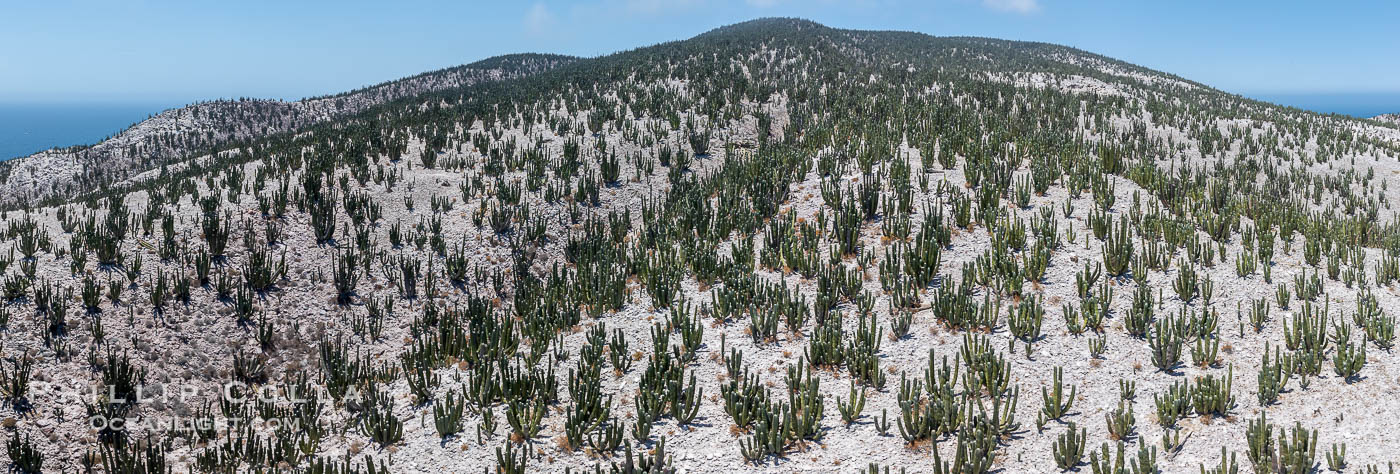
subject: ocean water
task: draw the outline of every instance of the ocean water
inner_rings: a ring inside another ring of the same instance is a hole
[[[1372,92],[1370,93],[1282,93],[1242,94],[1247,97],[1276,104],[1295,107],[1320,113],[1334,113],[1361,118],[1368,118],[1387,113],[1400,113],[1400,92]]]
[[[177,105],[154,103],[128,104],[44,104],[40,103],[12,104],[0,103],[0,161],[27,155],[50,148],[94,144],[150,116]]]

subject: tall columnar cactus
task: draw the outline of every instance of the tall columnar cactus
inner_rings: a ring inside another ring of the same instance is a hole
[[[38,474],[42,471],[45,455],[31,440],[30,436],[26,434],[24,438],[20,438],[17,432],[6,442],[6,452],[10,460],[11,468],[18,472],[26,474]]]
[[[1161,371],[1170,371],[1175,369],[1180,362],[1184,344],[1184,338],[1180,330],[1183,323],[1179,320],[1168,317],[1155,323],[1148,339],[1153,364]]]
[[[1257,399],[1261,405],[1268,405],[1274,403],[1285,388],[1289,379],[1292,375],[1294,370],[1293,358],[1285,355],[1281,355],[1279,349],[1275,347],[1271,358],[1269,351],[1270,347],[1267,341],[1263,353],[1261,365],[1257,378]]]
[[[1122,216],[1118,225],[1108,232],[1102,248],[1104,268],[1110,276],[1120,277],[1127,273],[1133,258],[1133,241],[1131,236],[1127,216]]]
[[[1087,429],[1081,429],[1076,433],[1077,424],[1070,422],[1066,432],[1060,435],[1052,446],[1052,453],[1058,467],[1063,470],[1069,470],[1080,464],[1087,442]]]
[[[1105,413],[1105,422],[1111,439],[1120,440],[1126,440],[1130,438],[1135,430],[1135,418],[1132,404],[1124,401],[1120,400],[1117,409]]]
[[[1063,367],[1056,366],[1053,371],[1051,388],[1042,387],[1042,398],[1043,404],[1041,412],[1042,420],[1058,420],[1068,413],[1073,405],[1077,392],[1077,386],[1071,386],[1067,395],[1064,390],[1063,375]]]

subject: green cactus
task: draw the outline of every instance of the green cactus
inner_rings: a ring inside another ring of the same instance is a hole
[[[1166,428],[1175,426],[1178,419],[1187,414],[1192,405],[1192,395],[1189,383],[1185,382],[1175,382],[1165,392],[1153,395],[1155,410],[1159,425]]]
[[[1120,277],[1127,273],[1133,258],[1132,238],[1129,231],[1129,223],[1126,216],[1121,216],[1119,224],[1106,232],[1107,238],[1102,246],[1103,266],[1109,276]]]
[[[1266,298],[1262,298],[1251,302],[1251,309],[1249,313],[1249,319],[1251,327],[1258,333],[1262,331],[1269,318],[1270,307]]]
[[[1339,444],[1335,443],[1331,446],[1331,450],[1326,453],[1326,458],[1329,469],[1335,472],[1340,472],[1344,470],[1347,464],[1345,460],[1346,450],[1346,444],[1344,443]]]
[[[25,398],[28,392],[34,367],[35,359],[28,357],[20,357],[10,361],[11,371],[4,371],[4,362],[0,360],[0,394],[12,403],[16,403]]]
[[[462,422],[466,404],[466,397],[458,397],[455,391],[450,390],[442,400],[434,404],[433,411],[434,426],[439,436],[445,439],[462,431]]]
[[[1260,405],[1268,405],[1274,403],[1285,388],[1288,380],[1293,373],[1294,368],[1292,359],[1286,356],[1281,355],[1277,347],[1273,347],[1272,363],[1269,351],[1270,344],[1266,341],[1260,369],[1257,377],[1258,383],[1257,397]]]
[[[1120,400],[1118,408],[1110,412],[1105,413],[1105,418],[1111,438],[1118,440],[1122,440],[1130,438],[1134,430],[1135,420],[1132,404],[1128,404],[1125,411],[1124,402]]]
[[[858,389],[853,379],[852,381],[849,394],[846,401],[837,400],[837,404],[841,417],[842,421],[849,425],[854,422],[861,416],[866,400],[864,389]]]
[[[1173,283],[1173,288],[1181,301],[1189,304],[1199,293],[1199,284],[1197,275],[1195,269],[1184,261],[1179,263],[1177,277]]]
[[[1205,337],[1198,337],[1195,342],[1191,352],[1193,364],[1201,368],[1205,368],[1215,366],[1219,361],[1218,355],[1220,342],[1218,337],[1210,336]]]
[[[1067,397],[1064,391],[1063,376],[1063,368],[1057,365],[1053,370],[1051,388],[1042,387],[1042,397],[1043,405],[1041,413],[1044,420],[1059,420],[1070,411],[1077,393],[1077,387],[1071,385]]]
[[[1141,284],[1134,292],[1132,304],[1124,320],[1124,327],[1130,335],[1141,338],[1146,337],[1154,320],[1153,314],[1156,303],[1151,292],[1151,288]]]
[[[507,406],[506,414],[508,423],[511,427],[514,435],[522,439],[532,439],[538,435],[542,427],[542,420],[548,409],[547,404],[532,399],[512,400]],[[639,413],[639,424],[642,418]]]
[[[391,399],[386,395],[382,395],[382,402],[378,404],[373,404],[365,411],[360,420],[359,427],[360,433],[382,446],[396,444],[403,439],[403,423],[393,412],[393,405]]]
[[[507,441],[504,446],[504,451],[501,446],[496,448],[495,451],[497,466],[496,471],[501,474],[524,474],[528,472],[528,466],[531,454],[528,446],[518,450],[515,447],[515,443]]]
[[[20,473],[27,474],[41,474],[45,456],[43,452],[32,443],[28,434],[21,440],[18,433],[14,433],[6,444],[6,451],[11,464],[11,468]]]
[[[1091,358],[1097,359],[1101,358],[1106,349],[1106,335],[1100,335],[1096,337],[1092,337],[1087,340]]]
[[[1239,468],[1237,462],[1237,458],[1235,453],[1227,453],[1226,448],[1222,445],[1220,463],[1218,466],[1207,469],[1204,464],[1200,464],[1200,474],[1239,474]]]
[[[1192,402],[1195,412],[1199,415],[1206,415],[1225,416],[1234,407],[1234,400],[1231,390],[1233,383],[1233,365],[1231,365],[1224,377],[1218,378],[1210,374],[1197,379],[1192,389]]]
[[[1109,442],[1102,443],[1099,451],[1090,450],[1090,455],[1089,464],[1094,474],[1127,474],[1128,472],[1125,467],[1126,457],[1124,453],[1124,442],[1120,440],[1116,443],[1117,447],[1117,454],[1116,458],[1109,452]]]
[[[1355,381],[1366,363],[1366,345],[1362,344],[1352,344],[1349,340],[1349,330],[1344,333],[1348,336],[1338,337],[1336,343],[1337,349],[1333,358],[1333,367],[1336,374],[1348,383]]]
[[[1164,429],[1161,438],[1162,450],[1171,455],[1177,454],[1183,446],[1183,443],[1180,436],[1180,429],[1176,428],[1167,428],[1169,429]]]
[[[1015,337],[1027,343],[1032,343],[1040,337],[1041,327],[1043,321],[1044,309],[1038,296],[1022,300],[1008,319],[1008,328]]]
[[[1077,293],[1081,299],[1088,297],[1091,289],[1096,283],[1102,274],[1102,265],[1093,266],[1086,262],[1082,271],[1076,273],[1075,278]]]
[[[1052,453],[1058,467],[1063,470],[1067,471],[1079,465],[1082,460],[1087,440],[1087,429],[1081,429],[1076,433],[1077,424],[1070,422],[1067,431],[1059,436],[1052,446]]]
[[[1154,366],[1165,372],[1169,372],[1175,369],[1180,363],[1184,342],[1181,329],[1184,322],[1170,317],[1155,322],[1148,340]]]

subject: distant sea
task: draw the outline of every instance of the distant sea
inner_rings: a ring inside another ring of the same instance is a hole
[[[1320,113],[1336,113],[1361,118],[1368,118],[1387,113],[1400,113],[1400,92],[1372,92],[1370,93],[1284,93],[1242,94],[1247,97],[1276,104],[1295,107]]]
[[[94,144],[146,118],[177,105],[156,103],[134,104],[80,104],[72,103],[50,104],[34,103],[16,104],[0,103],[0,161],[28,155],[51,148]]]

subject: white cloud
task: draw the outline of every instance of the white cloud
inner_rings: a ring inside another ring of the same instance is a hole
[[[527,13],[524,22],[527,32],[534,34],[538,34],[546,32],[554,22],[554,16],[543,3],[535,3]]]
[[[703,6],[706,1],[702,0],[626,0],[627,8],[632,13],[655,14],[663,14],[676,13],[698,7]]]
[[[1040,7],[1038,0],[983,0],[983,4],[987,7],[1002,11],[1023,14],[1028,14],[1038,11]]]
[[[626,0],[626,6],[628,10],[633,12],[654,13],[661,10],[663,7],[667,6],[666,2],[659,0]]]
[[[654,14],[687,9],[698,6],[702,2],[699,0],[626,0],[626,6],[629,11],[636,13]]]

